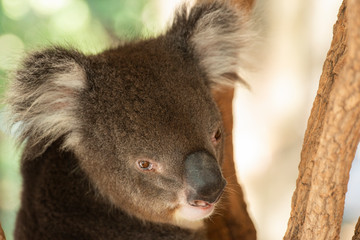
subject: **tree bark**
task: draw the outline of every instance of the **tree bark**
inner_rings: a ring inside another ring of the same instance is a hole
[[[1,223],[0,224],[0,240],[6,240],[4,232],[2,228]]]
[[[225,89],[225,90],[214,92],[213,94],[222,114],[224,124],[226,133],[223,172],[224,176],[227,180],[230,189],[225,192],[219,211],[210,220],[206,221],[209,240],[256,240],[256,231],[253,223],[248,214],[246,204],[244,200],[243,192],[237,180],[235,165],[233,157],[232,130],[233,125],[232,104],[234,93],[234,89]],[[252,7],[253,0],[232,0],[231,3],[246,13],[249,13]]]
[[[354,236],[353,236],[352,240],[360,240],[360,219],[359,217],[357,224],[355,228]]]
[[[221,204],[223,205],[215,215],[206,222],[208,234],[208,238],[211,240],[240,240],[238,239],[247,240],[252,240],[256,239],[256,233],[255,228],[247,212],[246,205],[241,187],[237,180],[235,166],[233,158],[232,131],[233,122],[232,109],[232,102],[234,93],[234,89],[228,89],[214,93],[214,96],[222,114],[224,124],[226,133],[224,156],[223,171],[224,176],[228,182],[229,190],[225,192]]]
[[[359,140],[360,128],[360,72],[360,39],[359,2],[355,0],[344,1],[338,15],[338,20],[334,27],[334,33],[333,40],[324,65],[318,91],[311,113],[305,135],[299,168],[299,175],[292,201],[292,209],[286,233],[284,239],[339,239],[340,230],[343,213],[345,196],[352,161],[354,157]]]

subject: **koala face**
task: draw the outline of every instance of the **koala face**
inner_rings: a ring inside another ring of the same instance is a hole
[[[90,58],[89,63],[93,72],[85,90],[79,97],[79,110],[83,114],[78,121],[83,123],[80,134],[85,141],[76,148],[81,164],[101,193],[109,198],[114,205],[122,207],[131,214],[150,221],[176,223],[183,220],[195,221],[204,218],[211,213],[225,186],[225,182],[220,170],[222,156],[223,144],[221,116],[212,98],[206,82],[206,77],[194,61],[183,61],[182,53],[171,47],[171,43],[157,39],[124,46]],[[159,49],[158,44],[164,46]]]
[[[142,220],[188,227],[197,227],[200,220],[211,214],[227,183],[221,174],[221,168],[224,134],[220,113],[211,95],[211,90],[221,85],[227,85],[241,79],[238,74],[246,58],[243,54],[249,40],[244,18],[225,3],[216,1],[211,4],[199,4],[189,8],[185,6],[178,11],[171,27],[159,37],[126,44],[96,55],[86,56],[79,52],[56,47],[31,54],[24,60],[23,65],[18,71],[8,98],[14,123],[21,121],[21,140],[27,139],[27,146],[33,157],[42,154],[56,139],[63,138],[63,149],[74,153],[78,160],[80,169],[84,171],[90,183],[102,197],[112,205]]]

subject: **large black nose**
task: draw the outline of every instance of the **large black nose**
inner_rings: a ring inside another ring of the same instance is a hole
[[[217,201],[221,195],[226,185],[226,181],[223,177],[218,163],[212,155],[205,151],[199,151],[190,154],[186,157],[185,164],[185,178],[189,188],[187,195],[187,201],[192,205],[199,205],[196,203],[204,202],[209,203],[213,203]]]

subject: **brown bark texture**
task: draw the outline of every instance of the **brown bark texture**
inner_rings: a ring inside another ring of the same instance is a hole
[[[235,166],[233,158],[232,131],[233,122],[232,109],[232,103],[234,92],[232,88],[218,92],[214,92],[214,96],[222,114],[225,130],[226,139],[225,140],[224,160],[223,167],[223,173],[228,183],[228,189],[224,194],[222,201],[220,204],[220,209],[206,222],[208,234],[208,238],[211,240],[241,240],[239,239],[248,240],[252,240],[256,239],[256,232],[253,224],[247,212],[246,205],[241,187],[237,180]]]
[[[293,240],[300,239],[339,239],[344,206],[345,195],[352,161],[359,141],[360,129],[360,21],[359,0],[345,0],[340,8],[337,21],[334,27],[332,44],[323,67],[323,72],[320,79],[319,88],[313,106],[305,135],[299,168],[299,175],[292,201],[292,209],[287,231],[284,238]]]
[[[360,216],[357,223],[357,224],[355,228],[354,236],[353,236],[352,240],[360,240]]]
[[[223,169],[223,173],[228,183],[228,189],[224,194],[220,207],[216,214],[209,219],[206,223],[208,234],[208,238],[211,240],[252,240],[256,239],[256,231],[253,223],[248,214],[246,204],[244,200],[243,192],[237,180],[235,166],[233,156],[232,131],[233,124],[232,103],[234,93],[234,89],[224,89],[213,93],[214,97],[221,111],[226,133]],[[232,0],[231,3],[249,15],[254,0]]]
[[[253,223],[249,216],[241,187],[238,182],[237,179],[233,155],[232,132],[233,123],[232,106],[232,102],[234,93],[234,89],[224,89],[213,93],[214,97],[222,114],[226,134],[223,170],[224,177],[227,179],[229,190],[225,192],[219,209],[216,214],[206,221],[206,225],[209,239],[212,240],[256,240],[256,231]],[[240,9],[245,13],[249,14],[252,8],[253,0],[231,0],[231,4]],[[210,0],[197,0],[200,1],[212,1]]]
[[[6,240],[5,235],[5,234],[2,228],[1,223],[0,224],[0,240]]]

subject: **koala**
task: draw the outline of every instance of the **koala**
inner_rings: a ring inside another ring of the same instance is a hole
[[[246,64],[245,54],[249,44],[248,25],[245,16],[226,1],[212,1],[179,7],[170,26],[157,37],[131,41],[94,55],[86,55],[74,49],[55,46],[28,54],[14,74],[7,98],[11,124],[17,124],[19,142],[25,145],[21,161],[21,171],[23,178],[21,205],[16,222],[15,239],[85,239],[202,240],[207,239],[203,221],[213,213],[226,187],[226,182],[221,171],[223,158],[224,132],[221,115],[211,94],[213,90],[242,81],[241,70]]]

